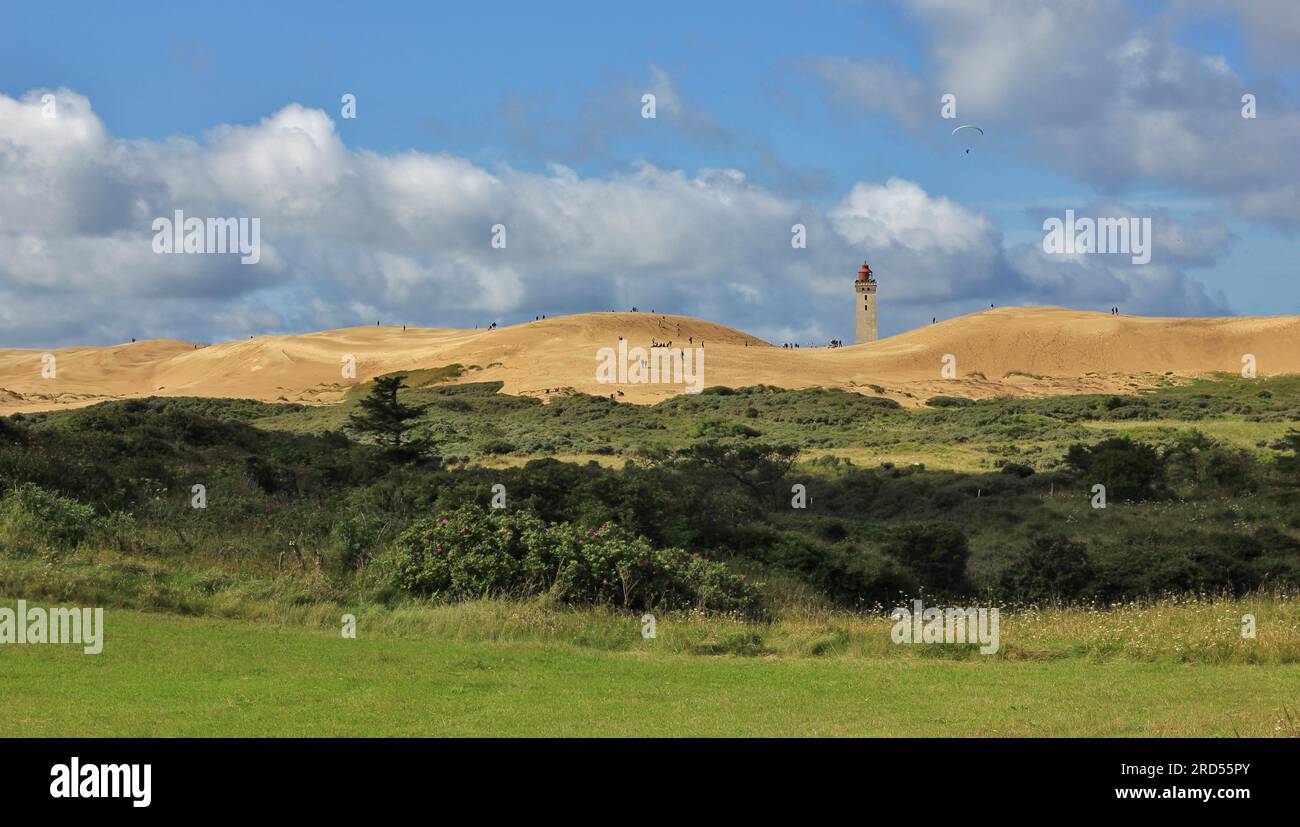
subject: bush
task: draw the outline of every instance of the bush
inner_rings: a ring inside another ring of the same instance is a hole
[[[608,524],[586,530],[569,523],[547,523],[530,514],[467,505],[437,519],[420,519],[397,538],[392,559],[394,582],[408,592],[452,599],[466,599],[491,596],[526,596],[548,593],[560,601],[573,604],[597,603],[637,609],[694,609],[752,614],[758,609],[757,589],[719,563],[677,548],[654,548],[647,539]]]
[[[345,517],[334,524],[330,534],[331,545],[337,555],[340,567],[346,571],[352,571],[359,567],[376,547],[383,527],[383,521],[379,516],[372,514],[354,514]]]
[[[930,407],[939,408],[947,408],[968,407],[975,404],[974,400],[967,398],[941,395],[927,399],[925,404]]]
[[[1151,498],[1163,475],[1161,458],[1152,446],[1135,442],[1127,437],[1108,438],[1093,446],[1077,444],[1070,447],[1065,458],[1067,464],[1082,474],[1089,485],[1099,483],[1105,485],[1108,497],[1125,500],[1138,500]]]
[[[1072,601],[1084,596],[1092,580],[1093,572],[1085,544],[1072,541],[1060,534],[1035,537],[1028,545],[1012,553],[1000,578],[999,585],[1004,595],[1019,602],[1039,604],[1056,601]]]
[[[1277,557],[1265,562],[1260,559],[1266,551],[1261,540],[1246,534],[1171,535],[1153,530],[1144,535],[1133,535],[1099,546],[1093,556],[1096,575],[1096,596],[1104,600],[1119,600],[1139,597],[1227,591],[1239,595],[1261,586],[1269,574],[1294,574],[1294,570],[1269,571]]]
[[[95,525],[97,538],[101,538],[122,553],[137,553],[145,547],[136,536],[138,529],[137,524],[131,513],[120,511],[115,511],[97,520]]]
[[[1226,492],[1237,496],[1258,489],[1257,464],[1250,452],[1224,445],[1197,431],[1181,434],[1164,452],[1162,458],[1165,479],[1172,489],[1190,494]]]
[[[27,442],[28,437],[26,431],[20,424],[21,420],[15,420],[15,418],[5,417],[0,417],[0,445],[7,444],[23,444]]]
[[[504,455],[512,453],[516,447],[509,441],[502,439],[492,439],[483,442],[479,446],[479,451],[485,455]]]
[[[1290,456],[1282,455],[1277,458],[1275,466],[1286,482],[1295,485],[1300,485],[1300,431],[1289,430],[1279,442],[1276,447],[1283,451],[1290,451]]]
[[[807,578],[837,604],[863,609],[875,609],[896,605],[898,601],[917,592],[916,580],[903,572],[895,561],[872,552],[861,553],[840,549],[830,549],[817,557],[815,562],[808,567]]]
[[[970,590],[966,572],[969,553],[966,537],[958,528],[942,524],[915,524],[905,526],[896,533],[885,546],[886,554],[903,565],[914,575],[920,586],[931,593],[944,594],[961,594]]]
[[[61,551],[71,550],[85,540],[93,526],[95,514],[93,508],[45,490],[31,483],[23,483],[7,491],[0,503],[0,535],[9,547],[17,547],[33,540]]]

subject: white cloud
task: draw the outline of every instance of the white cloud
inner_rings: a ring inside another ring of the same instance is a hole
[[[938,117],[940,95],[955,94],[959,120],[980,124],[1005,147],[1017,140],[1027,156],[1111,192],[1142,185],[1170,186],[1215,197],[1223,207],[1256,221],[1291,227],[1300,225],[1300,201],[1293,198],[1300,180],[1300,110],[1286,91],[1266,79],[1259,85],[1242,78],[1223,55],[1201,53],[1178,43],[1181,23],[1213,13],[1239,13],[1252,39],[1276,54],[1299,42],[1294,1],[1254,3],[1243,0],[1188,0],[1149,20],[1137,21],[1121,0],[1050,4],[1029,0],[910,0],[908,7],[930,34],[921,73],[898,70],[880,58],[814,62],[831,102],[893,117],[916,133],[943,129]],[[1256,119],[1241,118],[1241,96],[1256,93],[1260,108]]]
[[[345,147],[326,113],[292,104],[252,125],[220,126],[198,140],[126,141],[109,135],[84,97],[61,88],[57,120],[41,117],[40,92],[0,100],[0,345],[39,346],[169,336],[209,341],[275,331],[385,322],[452,325],[525,320],[536,315],[636,307],[701,315],[769,336],[781,331],[801,340],[849,336],[851,283],[858,261],[869,258],[882,279],[883,331],[897,332],[925,317],[1015,301],[1049,303],[1081,295],[1063,279],[1045,278],[1046,269],[1006,251],[999,228],[989,218],[901,179],[856,185],[829,211],[765,189],[731,168],[688,173],[642,164],[602,177],[586,177],[558,164],[541,173],[486,168],[450,155],[409,152],[382,154]],[[151,250],[152,220],[180,208],[189,215],[261,218],[263,263],[244,267],[234,256],[156,255]],[[1147,310],[1177,313],[1206,305],[1202,290],[1175,269],[1167,269],[1153,285],[1116,278]],[[790,229],[795,222],[808,227],[808,249],[792,249]],[[491,247],[492,225],[506,225],[507,248]]]

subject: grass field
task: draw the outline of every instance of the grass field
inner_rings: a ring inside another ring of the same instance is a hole
[[[1297,736],[1300,666],[1296,658],[1295,603],[1274,604],[1276,622],[1261,619],[1260,641],[1232,641],[1237,605],[1194,604],[1103,612],[1036,613],[1006,627],[1006,657],[889,644],[887,621],[875,618],[815,624],[830,645],[790,646],[800,624],[760,630],[756,656],[689,654],[689,641],[718,634],[717,628],[681,629],[662,621],[656,640],[640,640],[637,619],[488,604],[413,610],[359,623],[357,640],[320,627],[108,610],[103,654],[87,657],[75,646],[7,645],[0,649],[1,736]],[[1089,633],[1123,642],[1109,655],[1087,644]],[[1231,652],[1258,643],[1264,662],[1232,657]],[[1057,639],[1065,648],[1034,649],[1030,629],[1047,645]]]

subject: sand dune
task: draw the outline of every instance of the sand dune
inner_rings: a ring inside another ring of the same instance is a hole
[[[206,346],[168,340],[55,350],[55,378],[42,377],[43,350],[0,350],[0,413],[54,409],[105,400],[155,395],[225,397],[317,403],[340,401],[349,386],[384,373],[459,363],[471,368],[459,381],[501,381],[505,393],[545,396],[574,391],[617,395],[621,401],[649,403],[683,392],[681,384],[601,384],[596,379],[597,351],[625,338],[630,347],[649,347],[651,340],[672,341],[674,349],[705,343],[704,385],[835,386],[917,405],[938,393],[974,397],[1129,391],[1156,383],[1164,375],[1195,376],[1219,371],[1240,372],[1244,354],[1254,354],[1259,376],[1300,373],[1300,317],[1161,318],[1121,316],[1053,308],[1000,308],[952,319],[870,344],[839,348],[782,349],[734,329],[690,317],[637,313],[592,313],[544,320],[493,330],[357,327],[301,335],[267,336]],[[942,360],[947,353],[955,357],[956,380],[941,377]],[[343,359],[355,357],[356,379],[343,378]]]

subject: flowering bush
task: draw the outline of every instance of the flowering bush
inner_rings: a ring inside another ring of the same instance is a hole
[[[757,588],[722,564],[677,548],[654,548],[645,538],[609,524],[587,529],[567,523],[546,523],[530,514],[467,505],[439,518],[419,520],[397,538],[392,561],[396,585],[411,592],[457,599],[499,595],[527,596],[547,592],[566,603],[600,603],[635,609],[696,609],[751,614],[758,608]]]

